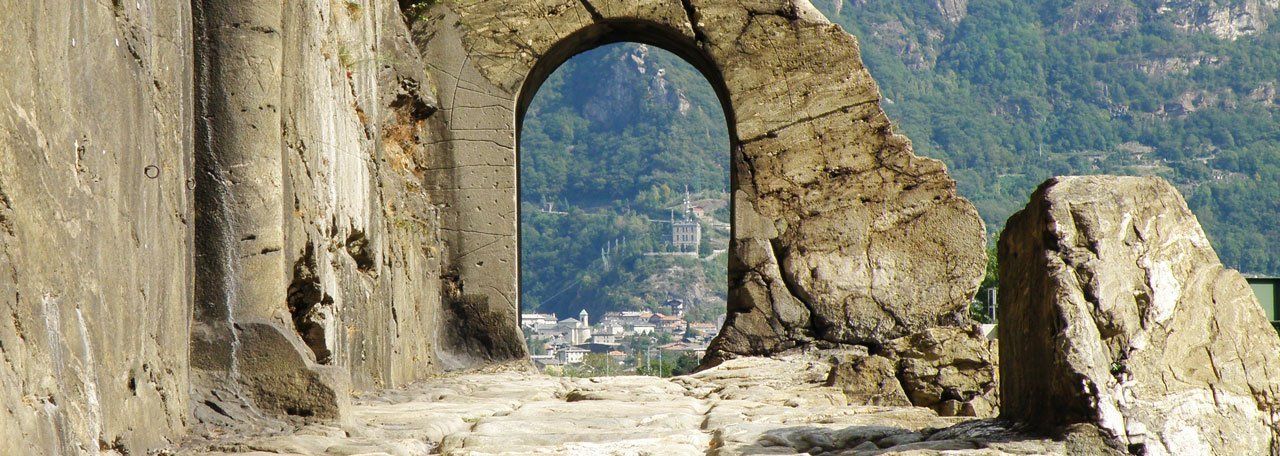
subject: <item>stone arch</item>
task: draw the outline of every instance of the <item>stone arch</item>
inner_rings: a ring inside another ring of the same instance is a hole
[[[816,343],[878,345],[932,326],[962,326],[967,305],[981,278],[985,262],[983,224],[972,204],[957,195],[955,184],[939,161],[915,156],[907,139],[897,134],[879,106],[880,92],[861,62],[856,39],[825,19],[807,0],[765,0],[744,2],[636,0],[457,0],[434,4],[419,31],[448,124],[441,141],[441,171],[427,180],[436,183],[437,199],[449,202],[443,217],[444,238],[457,271],[457,290],[485,312],[517,321],[516,135],[521,111],[542,79],[580,47],[623,39],[662,46],[695,63],[718,89],[730,119],[734,216],[730,255],[729,317],[709,354],[709,363],[737,355],[769,354]],[[518,327],[497,329],[518,338]]]
[[[521,153],[518,149],[526,113],[542,85],[554,72],[573,57],[598,47],[624,42],[643,44],[657,47],[672,53],[694,67],[710,85],[716,94],[724,116],[730,151],[737,150],[737,138],[734,130],[733,111],[727,97],[728,92],[716,67],[708,55],[691,40],[665,25],[642,20],[623,19],[601,21],[586,27],[566,37],[556,44],[534,65],[517,94],[515,111],[516,138],[516,170],[520,169]],[[737,186],[734,181],[735,173],[730,172],[730,191]],[[521,271],[517,268],[517,285],[520,281]],[[519,243],[520,231],[517,226],[517,247]],[[732,216],[733,205],[730,200],[729,209]],[[520,211],[518,194],[516,211]]]
[[[665,24],[639,19],[621,19],[603,20],[589,25],[565,37],[550,47],[534,65],[517,93],[515,116],[517,139],[521,130],[525,113],[541,86],[552,73],[571,58],[592,49],[614,43],[631,42],[655,46],[673,53],[696,68],[714,89],[725,114],[731,145],[736,143],[736,136],[733,130],[734,118],[726,87],[717,67],[708,54],[693,40]]]

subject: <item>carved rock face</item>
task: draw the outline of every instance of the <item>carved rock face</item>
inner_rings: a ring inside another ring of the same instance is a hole
[[[452,114],[444,152],[451,165],[427,180],[440,183],[437,200],[452,201],[442,218],[451,250],[468,252],[468,261],[458,263],[459,282],[467,292],[485,294],[495,311],[516,319],[516,194],[516,123],[543,80],[563,61],[591,47],[618,40],[638,41],[665,47],[703,71],[726,105],[733,147],[734,238],[730,250],[728,323],[710,349],[708,364],[739,355],[764,355],[818,342],[874,345],[936,326],[958,326],[985,267],[983,225],[974,207],[957,193],[941,162],[915,156],[907,139],[895,133],[880,107],[879,89],[862,64],[856,39],[824,18],[805,0],[742,1],[498,0],[472,1],[446,1],[428,10],[415,29],[439,83],[441,110]]]
[[[1040,187],[1026,208],[1011,218],[1000,241],[1001,291],[999,298],[1002,415],[1046,428],[1078,423],[1093,423],[1126,448],[1146,454],[1266,454],[1275,443],[1275,418],[1271,413],[1280,403],[1280,342],[1241,274],[1223,267],[1196,220],[1175,188],[1158,178],[1094,176],[1054,178]]]

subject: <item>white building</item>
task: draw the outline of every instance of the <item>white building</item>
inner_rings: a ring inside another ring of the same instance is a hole
[[[546,371],[549,367],[558,366],[562,366],[564,363],[556,357],[551,355],[535,355],[531,359],[535,367],[541,370]]]
[[[570,347],[557,351],[557,356],[560,361],[565,364],[574,364],[582,362],[586,354],[591,352],[588,350],[577,347]]]
[[[620,336],[624,335],[626,331],[625,326],[620,323],[611,323],[603,326],[603,330],[599,333],[595,334],[597,336],[601,334],[604,334],[616,336]]]
[[[647,323],[637,323],[632,326],[632,331],[636,334],[651,334],[655,332],[656,328],[654,324],[645,322]]]
[[[527,327],[535,328],[541,325],[550,324],[554,325],[557,321],[557,316],[553,313],[549,314],[537,313],[525,313],[521,315],[521,325]]]
[[[591,343],[604,344],[617,344],[617,337],[612,334],[603,333],[601,334],[594,334],[591,339]]]
[[[592,337],[592,330],[589,325],[589,316],[585,308],[579,315],[580,319],[575,319],[571,318],[559,321],[557,325],[557,330],[564,333],[567,337],[569,343],[575,345],[584,343]]]
[[[609,312],[605,314],[602,323],[606,325],[618,324],[624,326],[629,326],[634,324],[647,322],[653,313],[638,311],[621,311],[619,312]]]
[[[551,333],[558,331],[558,322],[541,322],[534,325],[525,325],[532,329],[536,333],[544,334]]]

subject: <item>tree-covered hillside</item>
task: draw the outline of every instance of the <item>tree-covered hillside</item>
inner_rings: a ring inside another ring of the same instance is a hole
[[[1275,13],[1257,0],[1205,0],[1172,2],[1164,0],[815,0],[826,15],[860,38],[863,57],[886,97],[885,109],[914,143],[919,154],[944,159],[964,194],[978,206],[994,238],[1009,215],[1023,205],[1034,187],[1051,175],[1108,173],[1164,176],[1182,190],[1226,263],[1247,273],[1280,275],[1280,83],[1280,27],[1273,27]],[[1216,14],[1218,10],[1249,6],[1268,13],[1248,16]]]
[[[712,250],[727,247],[727,231],[716,229],[710,221],[728,222],[727,200],[729,156],[727,129],[721,108],[708,82],[691,65],[661,49],[633,44],[615,44],[583,53],[562,65],[538,91],[524,120],[520,146],[522,307],[573,316],[584,308],[595,315],[611,310],[642,309],[675,297],[692,302],[692,319],[707,321],[724,312],[727,283],[725,254],[711,255]],[[686,189],[711,210],[703,222],[704,246],[698,257],[645,254],[671,251],[667,241],[672,213],[682,203]]]

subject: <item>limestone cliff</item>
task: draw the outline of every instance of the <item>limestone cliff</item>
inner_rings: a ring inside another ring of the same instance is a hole
[[[1183,0],[1162,0],[1157,8],[1158,14],[1171,20],[1177,27],[1193,31],[1210,33],[1220,38],[1233,40],[1255,34],[1267,28],[1275,19],[1280,6],[1280,0],[1252,0],[1238,1],[1216,0],[1201,1]]]
[[[446,251],[440,240],[439,201],[426,194],[425,180],[443,122],[436,115],[435,91],[395,1],[284,2],[275,9],[254,2],[211,1],[194,2],[46,2],[0,5],[0,23],[13,32],[0,41],[0,165],[0,397],[0,442],[26,442],[38,454],[92,453],[104,449],[139,452],[181,439],[193,427],[336,417],[351,390],[398,386],[444,369],[488,360],[483,349],[459,363],[450,353],[458,345],[440,330],[449,323]]]

